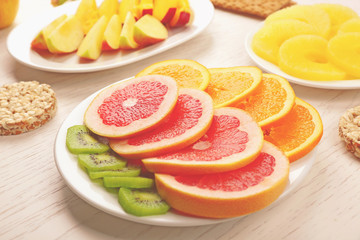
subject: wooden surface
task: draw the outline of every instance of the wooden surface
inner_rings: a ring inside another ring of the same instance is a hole
[[[155,62],[168,59],[193,59],[208,67],[226,67],[256,64],[247,56],[244,47],[244,40],[246,35],[260,20],[223,11],[217,9],[212,23],[204,32],[193,39],[175,48],[137,63],[115,69],[92,73],[80,74],[62,74],[39,71],[19,64],[6,51],[6,38],[13,27],[52,7],[49,0],[22,0],[20,10],[15,23],[12,27],[0,31],[0,84],[34,80],[50,84],[56,93],[58,101],[58,110],[54,119],[39,129],[22,135],[0,137],[0,239],[147,239],[170,239],[174,240],[187,239],[303,239],[360,239],[360,161],[345,150],[344,145],[338,135],[338,119],[349,108],[360,104],[360,90],[334,90],[318,89],[292,84],[297,96],[312,104],[320,112],[324,125],[324,135],[318,147],[318,153],[313,167],[299,188],[287,198],[275,205],[241,219],[214,225],[180,228],[159,227],[140,224],[123,220],[105,213],[93,207],[82,200],[68,188],[55,166],[53,148],[56,134],[62,122],[76,105],[92,93],[116,81],[132,76],[147,66]],[[351,7],[360,13],[360,2],[352,0],[334,1],[327,2],[338,2]],[[316,1],[306,0],[297,2],[308,4]]]

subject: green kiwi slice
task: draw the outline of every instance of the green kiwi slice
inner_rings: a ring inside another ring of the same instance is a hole
[[[81,154],[78,155],[78,161],[80,165],[84,167],[89,171],[101,171],[112,170],[121,169],[125,167],[127,163],[127,162],[118,156],[116,156],[109,152],[104,153]]]
[[[100,142],[93,137],[91,131],[84,125],[76,125],[67,129],[66,141],[66,145],[70,152],[74,154],[91,153],[101,153],[105,152],[109,150],[109,146]]]
[[[115,170],[99,171],[88,171],[89,177],[92,179],[96,179],[106,177],[134,177],[139,176],[140,172],[141,172],[141,168],[131,168],[126,167],[119,169]]]
[[[165,214],[171,207],[156,193],[152,191],[140,190],[136,190],[124,188],[119,188],[118,200],[124,211],[130,214],[137,216],[145,216]]]
[[[149,178],[141,177],[105,177],[103,178],[104,182],[104,186],[107,187],[116,187],[135,188],[150,188],[154,186],[154,180]]]

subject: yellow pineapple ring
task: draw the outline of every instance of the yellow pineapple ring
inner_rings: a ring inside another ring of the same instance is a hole
[[[266,25],[257,32],[254,36],[252,43],[252,48],[255,53],[262,58],[274,64],[278,64],[278,52],[280,47],[283,42],[292,37],[297,35],[304,34],[316,34],[316,29],[311,25],[298,20],[290,19],[285,19],[272,22]]]
[[[268,24],[275,21],[285,19],[295,19],[309,24],[313,26],[321,36],[326,37],[330,34],[331,23],[329,15],[320,7],[313,5],[296,5],[291,7],[285,8],[274,13],[267,17],[264,24]]]
[[[360,18],[355,18],[347,21],[340,26],[337,33],[339,34],[353,32],[360,32]]]
[[[346,78],[346,73],[328,61],[327,53],[328,51],[327,47],[328,41],[322,37],[314,35],[298,35],[284,42],[279,51],[279,65],[280,69],[289,74],[299,78],[311,80],[342,80]]]
[[[352,32],[350,33],[346,33],[338,35],[334,37],[330,40],[328,45],[329,51],[329,57],[332,62],[339,67],[345,70],[349,74],[355,77],[360,78],[360,32]]]

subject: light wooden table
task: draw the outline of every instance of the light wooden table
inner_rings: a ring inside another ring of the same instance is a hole
[[[39,129],[22,135],[0,137],[0,239],[170,239],[174,240],[191,239],[285,239],[297,240],[310,239],[360,239],[360,161],[345,150],[344,145],[338,135],[338,120],[346,109],[360,104],[360,90],[332,90],[318,89],[292,84],[297,96],[312,104],[320,112],[324,125],[324,135],[318,147],[318,152],[314,165],[304,181],[291,195],[279,203],[244,218],[214,225],[180,228],[150,226],[127,221],[107,214],[93,207],[82,200],[66,186],[55,165],[53,151],[55,136],[62,122],[75,106],[93,92],[114,82],[133,75],[154,62],[174,58],[195,60],[208,67],[228,67],[254,64],[245,52],[244,41],[246,35],[260,20],[217,10],[211,24],[202,34],[180,46],[148,59],[116,69],[86,74],[66,74],[52,73],[35,70],[17,63],[6,51],[6,37],[14,26],[52,7],[49,0],[22,0],[20,10],[15,23],[11,28],[0,30],[0,84],[34,80],[50,84],[57,94],[58,110],[55,118]],[[328,0],[328,2],[337,2],[351,7],[360,13],[360,2],[352,0]],[[300,0],[298,2],[310,4],[316,1]]]

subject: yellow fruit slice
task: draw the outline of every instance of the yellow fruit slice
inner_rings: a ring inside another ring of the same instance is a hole
[[[76,12],[75,15],[80,21],[81,22],[84,33],[87,34],[94,24],[98,21],[99,17],[99,11],[97,7],[96,2],[95,0],[81,0]]]
[[[328,45],[329,51],[329,57],[332,62],[339,67],[345,70],[349,74],[355,77],[360,78],[360,32],[354,32],[352,33],[346,33],[338,35],[334,37],[330,40]]]
[[[278,11],[272,14],[265,19],[265,24],[268,24],[274,21],[284,19],[294,19],[299,20],[312,25],[321,36],[325,37],[329,36],[331,24],[329,15],[324,11],[321,7],[312,5],[294,5],[296,6],[289,7]]]
[[[100,16],[101,16],[105,15],[109,20],[114,14],[117,14],[118,8],[118,4],[119,6],[118,0],[103,0],[103,1],[99,7],[99,12]]]
[[[298,20],[290,19],[285,19],[272,22],[267,24],[256,33],[253,38],[252,43],[252,48],[255,53],[262,58],[272,63],[277,64],[278,62],[278,53],[279,49],[283,42],[292,37],[297,35],[304,34],[316,34],[316,29],[311,25]]]
[[[277,122],[263,129],[264,135],[264,139],[272,143],[281,149],[289,159],[290,162],[297,160],[304,156],[308,153],[317,145],[321,138],[323,133],[323,126],[321,118],[319,114],[314,107],[299,98],[296,97],[295,104],[289,113]]]
[[[264,127],[275,122],[283,117],[290,112],[295,102],[295,95],[294,91],[291,86],[287,80],[281,77],[274,74],[263,74],[261,83],[259,85],[249,96],[242,100],[235,103],[232,106],[242,109],[249,113],[260,126]]]
[[[313,6],[317,6],[321,8],[328,14],[330,18],[331,26],[329,38],[330,38],[336,34],[341,24],[352,18],[358,18],[358,16],[356,12],[350,8],[339,4],[327,4],[323,3],[321,4],[316,4]]]
[[[227,68],[215,68],[209,69],[210,75],[210,81],[208,86],[205,91],[212,97],[214,104],[216,108],[228,106],[233,103],[245,97],[255,90],[261,81],[262,74],[261,70],[255,67],[231,67]]]
[[[304,79],[313,80],[342,80],[346,78],[346,73],[328,61],[327,51],[328,52],[327,46],[328,42],[324,37],[313,35],[298,35],[284,42],[279,51],[279,67],[285,72],[293,76]]]
[[[347,21],[340,26],[337,33],[339,34],[351,32],[360,32],[360,18],[355,18]]]
[[[172,59],[174,60],[169,60],[158,62],[154,64],[149,66],[137,74],[136,76],[155,75],[163,75],[173,77],[177,83],[180,88],[194,88],[202,90],[205,90],[209,84],[210,76],[208,69],[196,61],[184,59]]]

